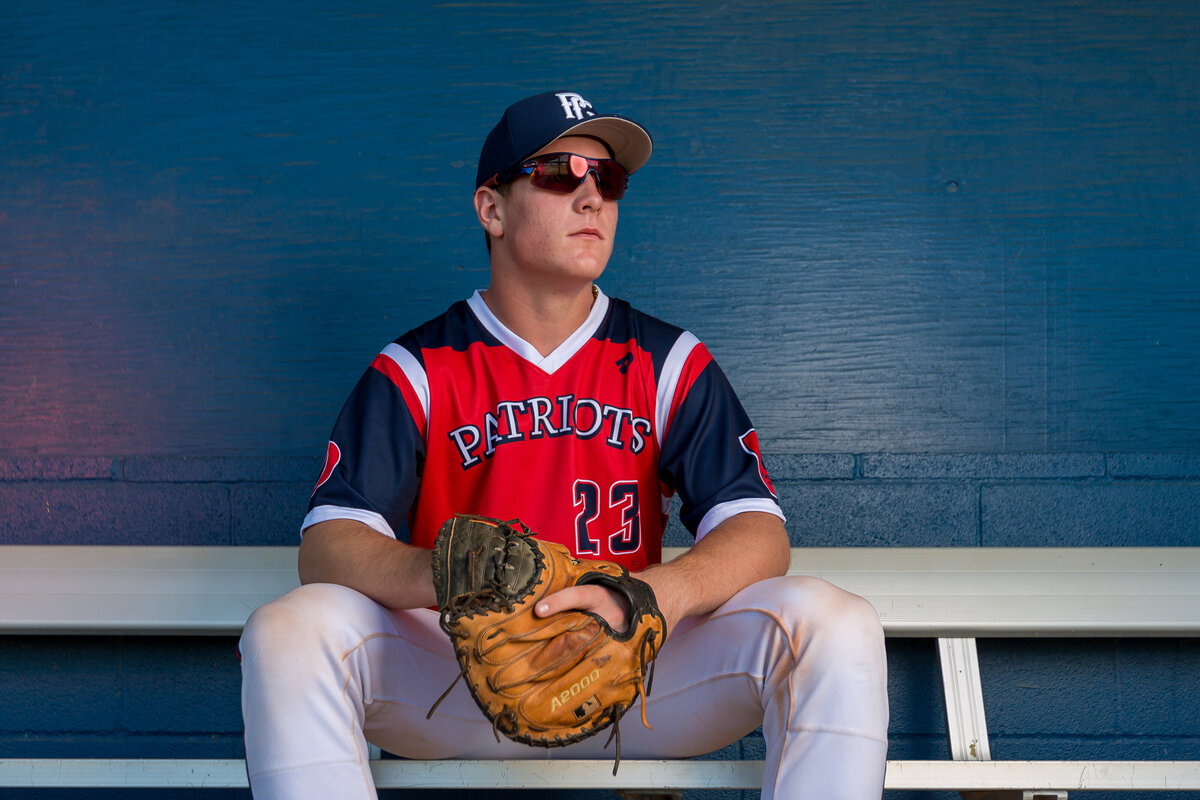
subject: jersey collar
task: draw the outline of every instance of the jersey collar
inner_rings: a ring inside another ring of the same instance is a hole
[[[517,355],[548,374],[552,374],[572,358],[594,335],[601,325],[609,307],[609,298],[597,288],[595,300],[588,316],[580,327],[552,352],[544,356],[532,345],[511,331],[495,316],[482,298],[481,291],[477,290],[467,301],[470,309],[486,330]]]

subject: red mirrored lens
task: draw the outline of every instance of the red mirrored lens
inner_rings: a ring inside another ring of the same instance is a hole
[[[547,154],[522,165],[522,171],[528,170],[533,185],[546,190],[561,193],[572,193],[585,180],[588,173],[595,175],[599,192],[605,200],[619,200],[624,196],[628,177],[624,168],[613,159],[593,159],[569,153]]]

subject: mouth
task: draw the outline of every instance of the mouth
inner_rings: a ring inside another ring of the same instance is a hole
[[[585,227],[573,233],[572,236],[576,237],[593,238],[598,240],[603,238],[598,228],[590,227]]]

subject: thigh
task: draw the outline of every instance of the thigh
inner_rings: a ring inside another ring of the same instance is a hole
[[[611,758],[614,754],[609,729],[574,745],[552,748],[533,747],[496,736],[463,681],[459,681],[439,705],[431,719],[425,719],[429,710],[460,671],[446,634],[440,630],[435,612],[421,611],[396,613],[392,632],[365,640],[363,656],[374,664],[366,701],[365,732],[368,740],[393,753],[412,758],[480,757],[485,758]],[[651,730],[642,726],[640,701],[636,701],[619,724],[623,757],[681,757],[711,752],[741,738],[761,724],[761,658],[747,657],[748,650],[739,639],[753,642],[767,626],[760,617],[751,624],[737,616],[690,621],[689,628],[672,637],[656,660],[653,684],[646,711]]]
[[[687,757],[712,752],[739,740],[763,724],[764,688],[780,669],[790,670],[796,653],[779,607],[789,605],[789,588],[766,581],[744,590],[710,615],[684,620],[663,647],[653,666],[653,681],[645,710],[650,729],[644,728],[638,704],[629,709],[621,723],[622,754],[628,758]],[[601,757],[606,734],[568,748],[564,756]]]
[[[623,757],[685,757],[712,752],[738,740],[763,724],[765,692],[797,663],[806,613],[819,613],[827,583],[808,579],[783,578],[753,584],[708,616],[686,619],[663,647],[653,666],[653,680],[645,709],[649,730],[642,725],[640,701],[636,701],[619,724]],[[427,721],[424,714],[460,671],[449,642],[432,611],[396,613],[395,634],[375,644],[388,651],[377,658],[387,668],[373,683],[372,702],[367,715],[368,738],[389,751],[410,757],[605,758],[614,755],[607,731],[564,748],[534,748],[502,738],[498,744],[491,727],[461,680]],[[394,731],[402,731],[402,740],[393,740]]]
[[[546,758],[545,750],[499,738],[471,695],[465,680],[455,680],[461,671],[448,636],[440,627],[437,613],[428,609],[390,612],[389,630],[363,642],[362,649],[373,667],[365,698],[364,733],[369,741],[392,753],[410,758]]]

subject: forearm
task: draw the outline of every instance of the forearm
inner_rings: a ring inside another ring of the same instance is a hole
[[[332,583],[347,586],[373,599],[386,607],[396,609],[425,607],[436,604],[431,567],[431,552],[387,537],[354,520],[329,520],[312,526],[305,530],[299,552],[298,566],[301,583]]]
[[[789,541],[782,520],[768,513],[750,512],[732,517],[715,528],[679,557],[669,562],[651,567],[636,576],[651,584],[670,633],[682,618],[710,612],[751,583],[786,574],[790,559]]]

